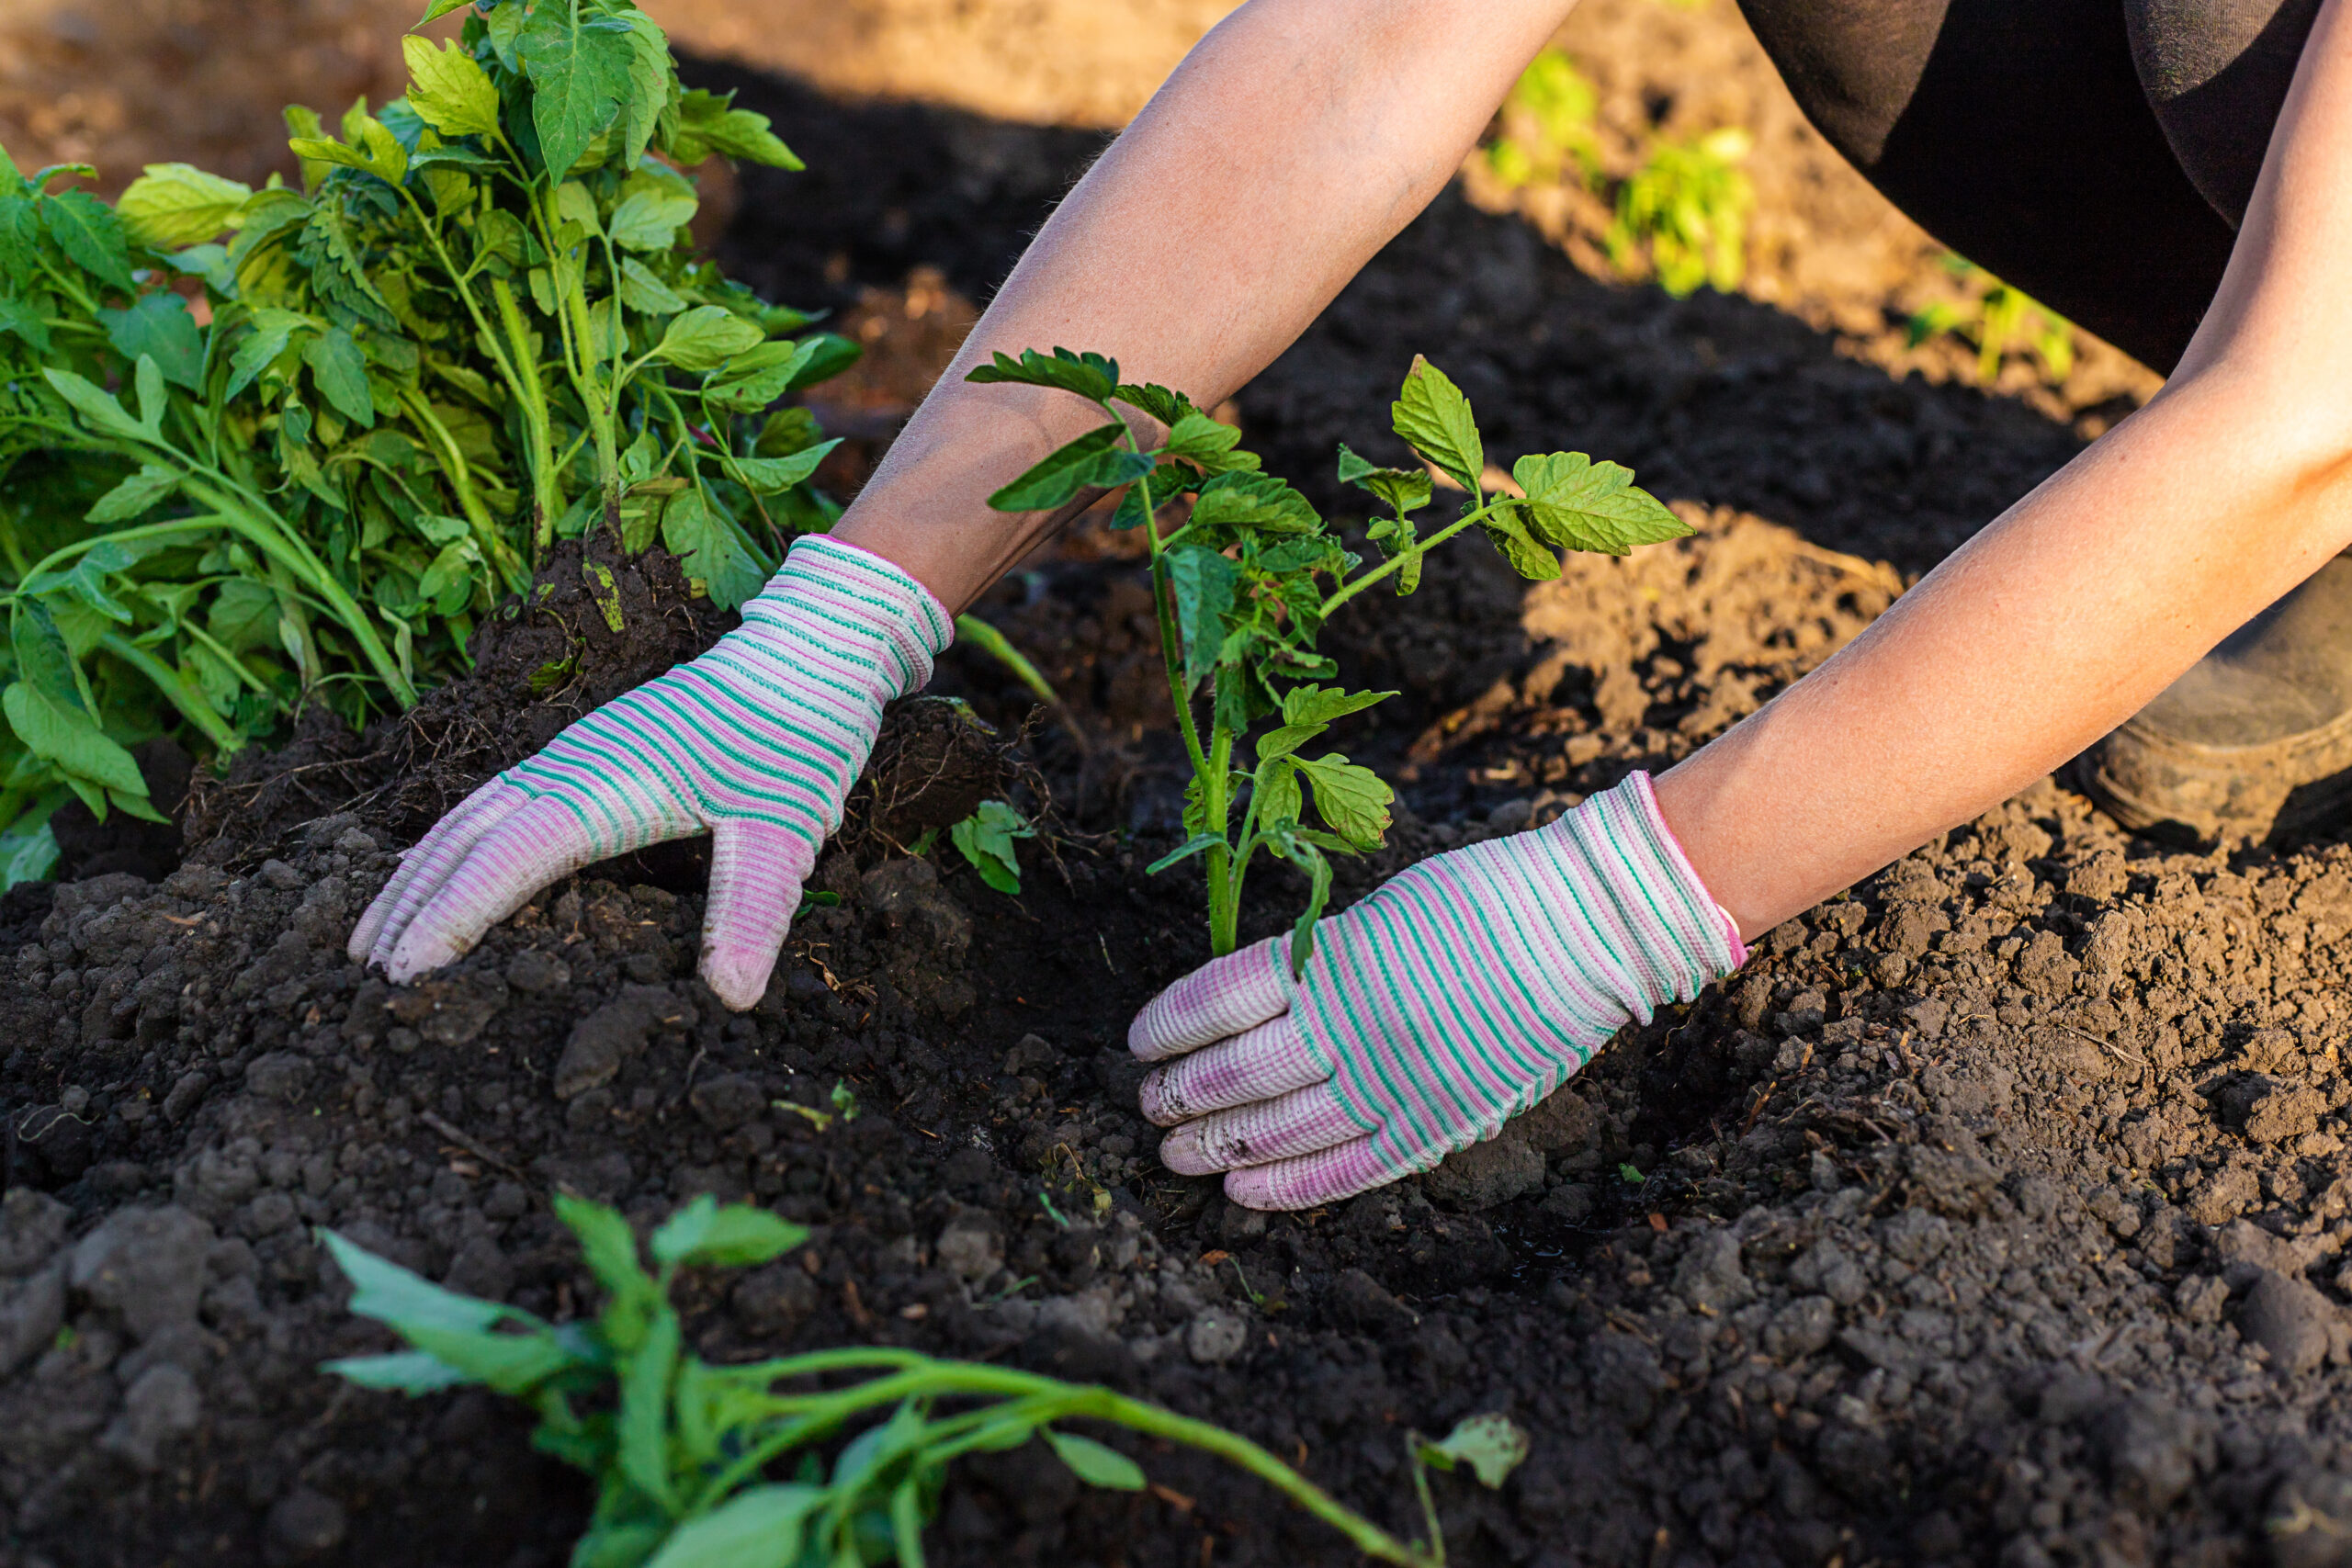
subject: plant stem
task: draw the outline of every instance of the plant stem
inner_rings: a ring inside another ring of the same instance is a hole
[[[533,468],[534,509],[532,558],[535,568],[552,545],[554,522],[562,509],[551,431],[544,388],[539,383],[536,360],[529,358],[529,333],[507,279],[492,278],[492,292],[518,367],[507,373],[510,384],[520,400],[537,459]]]
[[[1393,557],[1380,566],[1337,589],[1320,606],[1320,615],[1327,618],[1334,608],[1399,570],[1406,562],[1429,553],[1449,539],[1515,499],[1505,495],[1470,512],[1408,550]]]
[[[1235,875],[1232,851],[1226,841],[1210,847],[1205,854],[1213,957],[1231,954],[1238,945],[1238,880]],[[1231,758],[1235,737],[1232,731],[1215,718],[1213,710],[1209,771],[1204,780],[1204,830],[1224,839],[1230,804]]]
[[[997,627],[976,615],[967,614],[956,616],[955,623],[957,637],[1001,662],[1041,702],[1050,706],[1060,707],[1062,699],[1042,672],[1007,639]]]
[[[177,671],[115,631],[102,634],[97,646],[135,669],[166,696],[180,713],[207,736],[217,750],[225,753],[239,750],[245,741],[199,694],[189,692]]]

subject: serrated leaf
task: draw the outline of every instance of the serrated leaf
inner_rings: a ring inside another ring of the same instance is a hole
[[[641,1298],[651,1292],[654,1284],[639,1259],[636,1240],[627,1220],[613,1209],[559,1191],[552,1201],[556,1215],[577,1238],[592,1275],[612,1295]]]
[[[1552,581],[1560,576],[1561,567],[1557,555],[1532,536],[1519,503],[1501,504],[1480,520],[1480,527],[1514,570],[1529,581]]]
[[[689,168],[714,153],[773,167],[797,171],[805,165],[773,132],[767,117],[732,107],[732,94],[718,95],[700,89],[685,91],[679,103],[680,131],[671,152],[679,164]]]
[[[664,253],[673,245],[677,230],[688,224],[697,209],[697,200],[690,192],[679,189],[668,181],[649,178],[642,173],[632,176],[611,217],[608,231],[613,242],[621,248],[648,253]]]
[[[402,53],[413,82],[407,98],[410,107],[440,135],[450,138],[492,134],[499,129],[499,96],[488,75],[469,51],[452,39],[437,50],[431,41],[413,34],[401,39]]]
[[[792,1568],[803,1562],[804,1523],[830,1499],[827,1489],[798,1483],[776,1483],[759,1486],[739,1494],[707,1514],[684,1523],[672,1532],[645,1568]]]
[[[86,272],[118,292],[128,295],[137,291],[130,270],[128,243],[121,222],[113,209],[87,191],[73,190],[45,199],[36,204],[45,227],[65,254]]]
[[[1633,485],[1634,472],[1611,461],[1593,462],[1581,452],[1523,456],[1514,466],[1513,476],[1527,495],[1522,510],[1531,531],[1547,544],[1559,547],[1626,555],[1635,547],[1688,536],[1693,531],[1647,491]]]
[[[115,208],[130,243],[159,251],[177,251],[212,239],[236,224],[240,212],[254,192],[249,186],[211,174],[184,163],[148,164],[141,176],[123,192]]]
[[[1261,829],[1282,821],[1295,823],[1302,811],[1304,799],[1295,767],[1286,756],[1272,756],[1265,751],[1261,741],[1261,763],[1255,784],[1258,821]]]
[[[100,309],[96,314],[117,351],[134,363],[143,355],[151,356],[169,381],[190,390],[198,389],[204,361],[203,337],[184,300],[175,292],[160,290],[139,297],[128,310]]]
[[[1527,1434],[1505,1416],[1490,1413],[1465,1417],[1441,1443],[1421,1443],[1418,1450],[1421,1460],[1451,1471],[1456,1462],[1468,1463],[1483,1485],[1497,1490],[1528,1456],[1531,1445]]]
[[[432,0],[426,12],[416,25],[420,28],[453,12],[474,3],[474,0]],[[513,5],[508,8],[519,10],[520,5]]]
[[[666,37],[651,17],[631,6],[622,16],[628,27],[630,90],[624,100],[618,125],[620,147],[616,162],[620,167],[635,169],[643,158],[672,96],[674,75]]]
[[[1390,808],[1395,795],[1386,783],[1368,768],[1350,762],[1342,754],[1312,759],[1292,759],[1306,782],[1312,785],[1316,810],[1324,823],[1356,850],[1367,852],[1381,847],[1391,820]]]
[[[533,87],[533,120],[544,167],[559,182],[571,173],[597,137],[614,124],[631,88],[631,31],[625,19],[586,16],[582,0],[542,0],[530,10],[514,41],[517,57]]]
[[[1188,692],[1197,687],[1215,667],[1226,636],[1222,618],[1233,606],[1239,571],[1236,563],[1217,552],[1193,545],[1182,545],[1168,553],[1165,558],[1183,653],[1184,682]]]
[[[1421,455],[1474,495],[1480,493],[1480,478],[1485,467],[1483,445],[1467,399],[1452,381],[1418,355],[1391,411],[1394,430]]]
[[[989,498],[990,508],[1011,512],[1046,511],[1059,507],[1085,490],[1122,486],[1151,470],[1151,459],[1118,445],[1125,433],[1124,425],[1114,422],[1098,427],[1065,445]]]
[[[764,1263],[807,1241],[808,1230],[762,1209],[744,1204],[719,1205],[713,1196],[702,1193],[657,1228],[650,1240],[650,1250],[658,1262],[673,1265],[744,1266]]]
[[[979,366],[968,372],[966,379],[974,384],[1017,383],[1068,390],[1098,402],[1108,400],[1119,385],[1117,362],[1092,352],[1078,353],[1057,346],[1050,355],[1024,349],[1017,360],[998,350],[989,364]]]
[[[761,345],[765,336],[758,326],[718,306],[704,304],[671,321],[654,352],[655,356],[685,371],[700,373],[715,369],[733,356]]]
[[[15,334],[37,352],[45,355],[51,351],[51,340],[48,326],[40,310],[29,302],[14,297],[0,296],[0,332]]]
[[[1283,713],[1285,724],[1329,723],[1340,717],[1364,710],[1399,694],[1394,691],[1350,693],[1335,687],[1325,687],[1310,683],[1293,687],[1283,694]]]
[[[93,525],[109,525],[136,518],[172,495],[185,476],[177,471],[146,464],[100,498],[85,517]]]
[[[47,606],[29,594],[19,594],[11,608],[11,647],[17,676],[55,705],[77,713],[85,710],[71,647]]]
[[[1197,527],[1230,526],[1275,533],[1306,533],[1319,527],[1322,520],[1304,496],[1281,479],[1264,473],[1238,471],[1215,475],[1201,484],[1190,521]]]
[[[624,1357],[619,1370],[618,1468],[633,1485],[665,1506],[674,1508],[675,1495],[668,1460],[668,1415],[671,1387],[682,1348],[682,1330],[676,1313],[664,1303],[654,1310],[643,1341]]]
[[[1125,384],[1116,387],[1111,395],[1114,400],[1136,408],[1151,416],[1162,424],[1172,428],[1188,413],[1197,412],[1194,405],[1182,393],[1154,383]]]
[[[1372,493],[1401,514],[1408,513],[1428,504],[1433,492],[1432,479],[1425,469],[1403,470],[1373,465],[1342,444],[1339,446],[1338,477],[1342,482],[1352,484]]]
[[[1162,455],[1187,459],[1207,473],[1256,470],[1261,466],[1257,455],[1236,450],[1241,433],[1195,411],[1182,414],[1171,428]]]
[[[1102,1489],[1139,1491],[1147,1486],[1146,1475],[1133,1461],[1101,1443],[1086,1438],[1046,1427],[1040,1432],[1058,1458],[1083,1483]]]
[[[303,362],[311,368],[320,392],[339,413],[365,428],[372,428],[377,414],[367,379],[365,356],[350,333],[338,326],[307,343],[302,350]]]
[[[231,375],[226,392],[232,400],[252,383],[289,347],[294,333],[317,331],[320,324],[308,316],[290,310],[266,307],[255,310],[230,360]]]
[[[1035,836],[1034,829],[1015,809],[1001,800],[984,800],[972,815],[950,827],[951,842],[989,887],[1009,895],[1017,895],[1021,888],[1016,840]]]

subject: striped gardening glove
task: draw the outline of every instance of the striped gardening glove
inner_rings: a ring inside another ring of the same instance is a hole
[[[1131,1027],[1130,1048],[1142,1059],[1165,1062],[1141,1086],[1144,1115],[1171,1130],[1159,1148],[1162,1163],[1183,1175],[1224,1171],[1227,1195],[1251,1209],[1301,1209],[1340,1200],[1435,1166],[1448,1154],[1495,1135],[1506,1121],[1549,1095],[1621,1028],[1735,970],[1746,956],[1734,922],[1707,892],[1657,811],[1647,774],[1638,773],[1550,825],[1423,861],[1319,925],[1303,980],[1291,975],[1287,937],[1275,937],[1207,964],[1155,998]]]
[[[348,949],[355,961],[382,964],[396,983],[448,964],[546,886],[595,861],[708,830],[714,838],[700,972],[725,1006],[742,1010],[760,1000],[821,843],[841,823],[843,802],[873,744],[886,703],[922,687],[953,633],[950,615],[925,589],[887,560],[829,536],[797,540],[780,573],[741,610],[742,625],[698,658],[627,693],[569,727],[541,751],[476,790],[414,847],[355,929]]]

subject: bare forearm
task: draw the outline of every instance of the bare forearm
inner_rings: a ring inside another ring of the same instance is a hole
[[[1127,379],[1159,381],[1214,407],[1291,344],[1355,272],[1443,186],[1514,77],[1569,8],[1565,0],[1493,0],[1473,6],[1431,0],[1253,0],[1210,34],[1054,214],[836,533],[901,564],[952,606],[967,604],[1068,514],[995,514],[983,498],[1100,418],[1069,397],[1012,386],[969,387],[962,374],[991,353],[1062,345],[1113,354]]]

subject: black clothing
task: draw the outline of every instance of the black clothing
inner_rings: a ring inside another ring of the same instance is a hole
[[[1810,120],[1877,188],[1942,243],[2164,373],[2172,370],[2216,288],[2319,0],[1739,0],[1746,17]]]

